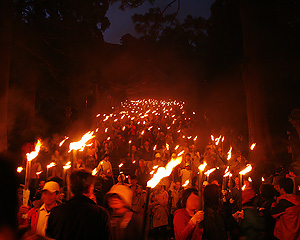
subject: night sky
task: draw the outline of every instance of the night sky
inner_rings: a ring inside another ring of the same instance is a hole
[[[155,2],[154,6],[147,2],[138,8],[134,9],[126,9],[123,11],[119,9],[120,4],[118,3],[113,4],[108,10],[107,15],[111,23],[110,27],[104,33],[104,38],[106,42],[120,44],[120,38],[128,32],[134,36],[138,37],[138,35],[135,31],[131,18],[135,13],[139,14],[143,14],[147,12],[149,8],[158,7],[163,9],[172,1],[168,0],[160,0]],[[201,16],[205,18],[210,18],[210,8],[214,0],[182,0],[181,3],[180,10],[178,15],[178,19],[182,21],[187,15],[197,16]],[[177,2],[172,4],[166,12],[167,14],[169,13],[176,12],[178,4]]]

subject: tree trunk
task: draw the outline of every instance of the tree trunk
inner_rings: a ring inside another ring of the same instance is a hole
[[[0,32],[0,67],[0,152],[7,151],[7,113],[9,85],[10,71],[11,52],[12,32],[11,27],[12,29],[12,1],[8,0],[0,0],[0,27],[1,25]]]
[[[259,4],[255,4],[259,1],[245,0],[240,0],[240,9],[241,21],[243,36],[244,62],[242,65],[242,73],[246,96],[247,106],[248,127],[249,137],[249,148],[253,141],[257,143],[256,147],[249,157],[252,162],[265,164],[269,160],[273,160],[273,155],[270,131],[267,116],[267,111],[264,87],[264,82],[266,75],[264,58],[265,54],[263,37],[264,33],[263,26],[264,20],[259,12]]]

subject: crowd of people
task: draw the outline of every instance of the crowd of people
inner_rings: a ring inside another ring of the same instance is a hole
[[[300,198],[295,192],[294,176],[283,173],[271,176],[257,188],[253,186],[251,178],[245,177],[242,191],[238,173],[247,163],[238,148],[234,149],[230,159],[223,145],[224,138],[211,136],[211,140],[202,153],[197,150],[197,137],[193,131],[193,113],[187,113],[183,108],[185,103],[148,100],[124,102],[121,108],[108,115],[97,115],[97,124],[94,137],[89,142],[84,151],[72,154],[72,167],[65,172],[63,167],[70,159],[71,154],[67,153],[66,144],[56,148],[50,161],[55,164],[48,169],[46,177],[42,178],[36,173],[44,170],[39,158],[32,161],[30,180],[30,206],[23,206],[21,190],[19,195],[18,218],[19,229],[23,229],[23,238],[37,236],[41,238],[62,239],[111,239],[115,240],[138,239],[289,239],[300,239]],[[153,176],[159,167],[165,167],[167,163],[178,156],[182,155],[182,161],[172,172],[170,176],[162,179],[154,189],[147,188],[147,183]],[[207,162],[207,169],[215,168],[214,172],[205,178],[203,185],[199,186],[199,164]],[[224,173],[228,166],[231,173],[230,177],[224,178]],[[233,141],[230,146],[236,146]],[[68,192],[73,193],[69,197]]]

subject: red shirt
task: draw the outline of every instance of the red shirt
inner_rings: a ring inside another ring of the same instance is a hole
[[[204,228],[199,228],[199,223],[194,226],[192,226],[189,222],[192,217],[188,213],[185,208],[181,208],[183,209],[178,209],[174,214],[174,218],[173,222],[174,226],[175,238],[177,240],[191,240],[202,239],[203,229]]]

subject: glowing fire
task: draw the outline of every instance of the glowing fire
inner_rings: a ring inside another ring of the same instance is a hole
[[[252,182],[252,178],[250,177],[248,177],[248,182]]]
[[[124,163],[119,164],[119,168],[120,168],[124,165],[123,164]]]
[[[37,157],[38,155],[42,144],[40,139],[39,138],[35,146],[35,150],[31,152],[26,154],[28,162],[29,161],[31,161]]]
[[[189,179],[185,181],[185,182],[182,186],[182,187],[186,187],[189,183]]]
[[[204,173],[207,177],[208,176],[217,169],[215,168],[211,168],[213,169],[210,169]]]
[[[221,142],[222,140],[222,144],[224,142],[225,138],[225,136],[223,136]]]
[[[176,151],[179,147],[179,145],[176,145],[175,149]]]
[[[232,156],[232,146],[230,146],[230,149],[227,154],[227,160],[230,160]]]
[[[197,135],[193,140],[194,141],[196,141],[198,137]]]
[[[178,157],[175,159],[171,159],[166,166],[167,167],[159,167],[157,171],[153,176],[147,183],[147,187],[154,188],[159,183],[162,178],[169,176],[172,172],[174,168],[182,162],[182,157]]]
[[[199,170],[201,171],[205,171],[204,170],[207,165],[207,163],[205,162],[199,166]]]
[[[263,183],[265,180],[263,176],[261,180],[262,180]]]
[[[180,156],[184,154],[184,150],[183,150],[177,155]]]
[[[242,190],[243,192],[245,190],[246,186],[247,185],[243,185]]]
[[[213,135],[211,135],[211,140],[214,141],[215,140]]]
[[[36,175],[40,175],[43,171],[42,170],[38,172],[36,172]]]
[[[71,168],[71,161],[69,161],[62,167],[66,170],[68,169]]]
[[[68,138],[69,139],[70,138],[66,136],[60,143],[59,146],[60,148]]]
[[[156,144],[153,148],[153,151],[155,151],[157,147],[157,146]]]
[[[97,173],[97,168],[96,168],[92,171],[92,175],[95,176]]]
[[[215,144],[218,145],[220,141],[222,136],[220,135],[219,137],[215,139]]]
[[[169,152],[169,144],[166,143],[166,148]]]
[[[246,168],[239,172],[239,174],[244,175],[252,170],[252,168],[251,164],[247,164],[246,167]]]
[[[21,173],[23,171],[23,167],[18,167],[17,170],[18,173]]]
[[[69,152],[73,151],[71,150],[76,150],[83,151],[85,146],[86,146],[86,143],[90,140],[95,137],[94,132],[95,131],[90,131],[88,132],[82,136],[81,140],[77,142],[71,142],[69,146]]]
[[[253,143],[250,148],[251,151],[253,151],[256,146],[256,143]]]
[[[49,169],[57,165],[53,162],[51,162],[51,163],[47,165],[47,169]]]

